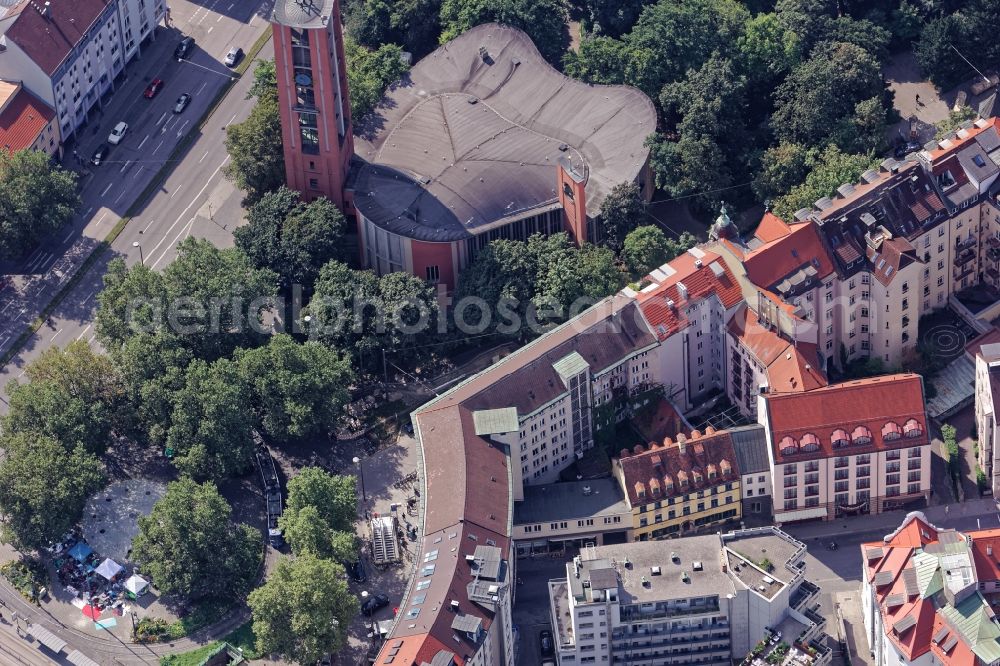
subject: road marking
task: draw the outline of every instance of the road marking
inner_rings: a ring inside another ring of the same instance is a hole
[[[85,212],[83,217],[86,217],[90,215],[94,209],[92,205],[86,212]]]
[[[166,117],[167,117],[167,113],[165,112],[164,112],[154,125],[158,125],[163,122]]]
[[[48,289],[49,285],[47,283],[42,285],[42,286],[36,294],[36,296],[41,296]]]
[[[215,26],[210,26],[206,34],[210,34],[214,27]]]
[[[124,173],[125,170],[130,166],[132,162],[131,160],[127,160],[120,170],[120,173]]]
[[[228,124],[229,125],[233,124],[234,121],[238,114],[238,112],[236,113],[234,113]]]
[[[224,18],[224,15],[222,14],[220,14],[217,19],[217,23],[222,21],[221,20]]]
[[[84,301],[82,301],[81,305],[86,305],[88,301],[89,302],[91,298],[93,298],[96,293],[97,292],[91,292]]]
[[[188,223],[182,229],[164,251],[156,262],[150,267],[155,269],[160,262],[167,257],[169,251],[175,248],[182,237],[186,238],[190,233],[196,218],[192,217]]]
[[[126,191],[124,187],[122,191],[115,200],[115,204],[116,202],[117,204],[124,195]]]
[[[255,12],[254,15],[253,15],[248,23],[248,26],[252,27],[254,24],[255,19],[256,21],[257,15]]]
[[[200,163],[208,156],[210,151],[206,151],[206,152],[198,161],[198,163]]]
[[[227,11],[233,10],[231,9],[234,7],[235,3],[232,3],[228,6]]]
[[[200,94],[205,88],[207,86],[207,82],[203,82],[199,88],[196,94]]]
[[[180,135],[185,129],[188,124],[189,120],[185,120],[183,124],[179,130],[178,131],[178,135]]]
[[[76,340],[79,340],[83,338],[83,337],[91,327],[91,324],[88,324],[82,332],[77,336]]]
[[[43,271],[47,271],[52,268],[56,262],[58,258],[55,254],[51,254],[51,264],[47,259],[43,264]]]
[[[1,340],[0,341],[0,348],[2,348],[10,338],[12,336],[8,335]]]
[[[37,256],[42,253],[42,249],[38,248],[32,253],[26,261],[26,265],[30,265]]]
[[[26,370],[22,370],[22,372],[18,375],[18,379],[19,379],[24,376],[24,375],[26,372]]]
[[[175,221],[164,233],[163,237],[156,246],[152,248],[148,255],[151,259],[159,247],[167,240],[167,236],[186,215],[195,202],[204,192],[212,182],[212,179],[220,172],[223,167],[229,160],[229,156],[227,156],[208,179],[205,184],[197,194],[193,197],[188,205],[182,212]],[[157,262],[151,265],[156,266]]]
[[[96,336],[96,334],[92,335],[88,340],[87,342],[89,346],[94,340]]]
[[[67,243],[73,236],[74,235],[74,231],[70,231],[69,233],[63,241],[63,244]]]
[[[7,310],[10,306],[14,304],[14,301],[11,301],[7,303],[8,304],[1,309],[0,310],[0,314],[1,314]]]
[[[109,183],[108,185],[102,193],[101,196],[104,197],[111,188],[113,184],[114,183]]]
[[[100,218],[97,223],[99,226],[107,216],[107,211],[105,211]]]
[[[137,178],[139,174],[141,174],[143,170],[143,167],[141,167],[135,171],[133,175],[133,178]]]
[[[59,328],[52,336],[49,341],[50,343],[54,341],[55,339],[63,329]]]
[[[163,144],[163,140],[161,140],[151,153],[155,155],[156,153],[162,145]]]
[[[155,223],[155,220],[151,220],[147,226],[143,229],[141,233],[144,234],[148,231],[151,226]]]
[[[168,198],[171,198],[182,188],[183,184],[179,184],[170,194]]]
[[[33,261],[28,265],[29,271],[33,271],[38,267],[47,259],[48,255],[47,253],[42,253]]]
[[[141,150],[146,141],[149,139],[149,135],[147,134],[140,143],[137,148],[137,150]]]

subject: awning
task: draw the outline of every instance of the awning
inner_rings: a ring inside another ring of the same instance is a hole
[[[813,507],[809,508],[777,514],[775,516],[775,522],[779,524],[796,521],[823,518],[828,515],[828,511],[826,507]]]
[[[44,646],[53,652],[58,653],[66,646],[66,642],[45,628],[37,624],[28,624],[28,633]]]
[[[69,550],[68,554],[76,560],[82,563],[92,552],[92,550],[86,542],[80,541]]]
[[[138,575],[133,575],[125,582],[125,586],[128,591],[136,595],[140,595],[144,593],[149,584],[145,579]]]
[[[123,567],[113,560],[107,557],[96,569],[97,573],[109,581],[115,578],[120,573],[123,571]]]
[[[77,650],[73,650],[66,658],[67,661],[76,666],[100,666],[97,662],[83,654]]]

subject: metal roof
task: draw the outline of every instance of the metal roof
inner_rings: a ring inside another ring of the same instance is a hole
[[[727,432],[729,432],[737,458],[737,468],[740,473],[745,475],[762,473],[769,471],[769,465],[766,434],[764,427],[760,423],[747,426],[731,429]]]
[[[66,642],[41,625],[35,624],[28,624],[28,633],[44,646],[54,652],[59,652],[66,646]]]
[[[517,409],[512,407],[498,409],[480,410],[473,412],[473,418],[475,429],[475,434],[480,436],[515,432],[519,430],[519,422]]]
[[[74,650],[67,655],[66,660],[75,666],[100,666],[97,662],[77,650]]]
[[[910,628],[916,625],[917,621],[916,616],[912,615],[907,615],[895,622],[892,626],[893,630],[898,634],[902,634]]]
[[[874,577],[874,585],[879,586],[891,584],[894,579],[894,575],[892,571],[883,570],[876,573]]]
[[[553,364],[553,368],[566,383],[571,378],[588,370],[590,366],[582,356],[577,351],[573,351]]]
[[[379,227],[405,237],[432,242],[449,242],[467,238],[518,217],[532,216],[557,202],[557,161],[564,156],[586,180],[586,209],[595,214],[614,184],[636,180],[644,170],[648,154],[644,139],[656,130],[656,114],[652,102],[640,91],[622,86],[592,86],[560,74],[543,59],[528,36],[513,27],[485,23],[468,30],[418,62],[404,79],[391,88],[376,111],[355,122],[355,153],[367,163],[356,175],[354,203],[361,215]]]
[[[482,621],[479,617],[473,615],[463,614],[456,615],[451,624],[452,629],[465,632],[471,634],[476,634],[481,627]]]
[[[295,28],[318,28],[326,26],[334,9],[334,0],[276,0],[271,20],[279,24]]]

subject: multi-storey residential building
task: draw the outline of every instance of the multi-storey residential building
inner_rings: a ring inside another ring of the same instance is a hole
[[[25,88],[55,109],[62,141],[68,140],[86,120],[89,113],[114,86],[114,81],[131,58],[138,54],[140,41],[152,36],[156,25],[166,13],[163,0],[22,0],[11,6],[0,6],[0,78],[22,81]]]
[[[1000,624],[991,605],[983,595],[997,592],[1000,579],[1000,530],[981,530],[965,532],[935,527],[919,511],[907,515],[900,527],[882,541],[862,544],[862,605],[865,630],[875,666],[980,666],[1000,663]]]
[[[724,261],[708,248],[693,248],[668,263],[654,270],[643,281],[639,292],[627,287],[622,294],[636,301],[647,324],[654,332],[658,345],[654,373],[666,390],[667,397],[685,413],[704,403],[705,397],[724,393],[727,373],[726,341],[725,337],[726,323],[742,302],[740,285]]]
[[[770,466],[767,449],[768,445],[766,433],[759,423],[728,430],[736,457],[736,469],[742,478],[740,484],[742,499],[742,514],[744,519],[769,519],[772,514],[772,496]]]
[[[1000,465],[997,460],[1000,450],[998,444],[997,411],[1000,407],[1000,343],[982,344],[975,357],[975,411],[977,439],[979,443],[978,464],[985,474],[995,497],[1000,495]]]
[[[918,374],[899,374],[846,382],[799,393],[762,393],[759,417],[767,432],[774,502],[774,517],[778,524],[807,519],[832,519],[843,516],[864,513],[874,514],[928,500],[930,492],[930,441],[924,404],[922,380]]]
[[[703,435],[696,429],[688,436],[678,433],[676,441],[668,437],[661,443],[650,443],[648,449],[639,443],[632,450],[624,449],[612,463],[612,473],[622,485],[632,516],[632,539],[642,541],[688,533],[712,525],[738,520],[742,514],[739,471],[735,467],[736,457],[730,435],[727,431],[716,432],[710,426]]]
[[[10,153],[26,149],[38,150],[53,156],[61,154],[58,126],[53,109],[26,90],[20,82],[12,82],[0,81],[0,147]]]
[[[639,543],[585,549],[566,566],[566,578],[549,581],[550,610],[556,641],[556,655],[560,666],[611,663],[643,666],[670,663],[727,665],[742,658],[773,629],[799,639],[797,646],[809,646],[820,632],[824,620],[813,610],[820,589],[804,579],[800,563],[806,547],[774,527],[717,535],[684,537],[665,544]],[[816,643],[816,658],[810,658],[804,651],[794,656],[804,664],[827,664],[833,653]]]

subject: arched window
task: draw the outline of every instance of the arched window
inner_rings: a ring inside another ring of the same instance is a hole
[[[858,425],[852,432],[852,442],[856,445],[867,445],[872,443],[872,436],[871,432],[867,427]]]
[[[912,438],[920,437],[923,433],[923,426],[915,419],[911,418],[905,423],[903,428],[905,437]]]
[[[903,435],[902,430],[898,424],[893,421],[889,421],[882,427],[882,437],[884,441],[892,441],[900,439]]]
[[[848,446],[850,442],[849,436],[845,430],[838,428],[833,431],[831,438],[831,443],[834,448],[838,448]]]
[[[779,445],[779,449],[783,455],[793,455],[798,453],[798,446],[795,440],[789,436],[785,436],[781,441]]]
[[[818,437],[812,433],[805,433],[800,440],[800,450],[803,452],[814,452],[820,450],[820,445]]]

